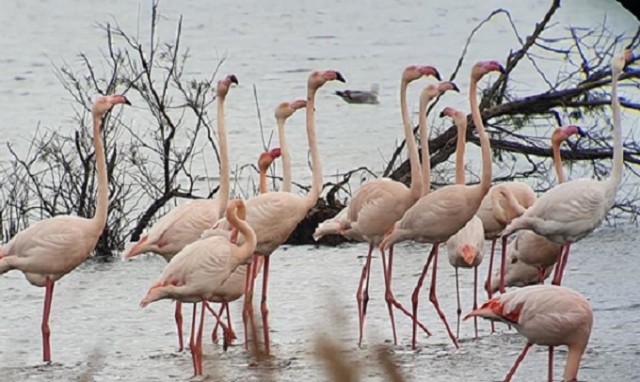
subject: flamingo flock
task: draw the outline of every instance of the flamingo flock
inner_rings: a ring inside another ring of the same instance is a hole
[[[593,308],[582,294],[560,285],[566,269],[570,246],[596,230],[612,207],[623,176],[622,137],[617,86],[618,77],[633,56],[629,49],[613,57],[611,67],[614,155],[611,177],[601,182],[591,179],[567,180],[563,171],[559,146],[575,134],[585,135],[577,125],[562,126],[552,133],[552,148],[558,185],[539,196],[523,182],[492,183],[491,147],[477,99],[477,82],[492,73],[506,73],[498,61],[478,61],[472,68],[468,93],[471,120],[479,136],[482,158],[480,183],[466,186],[464,162],[467,113],[446,106],[439,116],[451,118],[457,128],[456,183],[431,191],[427,114],[429,103],[446,92],[461,92],[455,83],[442,80],[437,68],[427,65],[410,65],[402,72],[399,90],[402,122],[411,170],[411,186],[384,177],[361,184],[348,205],[335,217],[318,225],[314,239],[333,234],[368,243],[369,248],[356,293],[359,329],[358,346],[362,344],[369,296],[372,253],[377,248],[381,255],[387,305],[394,343],[398,343],[394,313],[396,308],[412,320],[411,347],[416,349],[418,326],[429,336],[431,332],[419,321],[418,308],[425,278],[431,268],[429,298],[454,346],[458,349],[462,314],[458,268],[473,268],[474,278],[473,307],[463,320],[474,318],[474,335],[478,338],[478,317],[512,325],[528,342],[503,381],[510,381],[532,344],[549,347],[548,381],[553,381],[553,347],[566,345],[569,349],[563,380],[576,381],[581,360],[589,341],[593,322]],[[281,103],[275,111],[280,147],[261,154],[258,163],[260,174],[260,194],[247,200],[230,199],[229,151],[224,113],[228,93],[239,80],[232,74],[217,82],[217,124],[220,147],[220,191],[215,199],[195,200],[172,209],[122,253],[124,261],[144,253],[160,254],[168,263],[139,304],[143,308],[160,299],[174,300],[179,351],[183,351],[182,303],[193,304],[189,346],[195,375],[203,375],[202,342],[206,309],[217,319],[212,334],[214,342],[221,327],[224,347],[237,338],[231,323],[229,303],[243,297],[244,347],[256,342],[257,327],[253,312],[253,296],[258,273],[263,272],[260,306],[264,352],[270,354],[269,308],[267,304],[270,261],[272,256],[316,204],[322,189],[322,164],[316,137],[316,93],[330,81],[346,82],[340,71],[314,71],[308,76],[306,100]],[[92,108],[98,195],[95,215],[91,220],[74,216],[59,216],[38,222],[14,236],[0,251],[0,274],[15,269],[23,272],[30,284],[46,288],[42,321],[43,361],[51,361],[49,318],[55,282],[81,264],[91,254],[107,222],[108,182],[104,149],[100,131],[103,118],[116,104],[131,105],[123,94],[97,97]],[[291,159],[285,136],[285,121],[299,109],[306,110],[306,131],[314,181],[307,195],[297,195],[291,192]],[[405,241],[432,244],[411,297],[411,310],[405,309],[392,292],[394,245]],[[456,269],[457,323],[455,335],[439,303],[436,292],[439,245],[446,245],[449,262]],[[407,103],[407,87],[418,80],[430,77],[437,82],[426,85],[420,94],[418,119],[422,164],[414,138]],[[491,240],[489,271],[484,287],[490,299],[478,308],[478,267],[483,260],[484,240]],[[268,191],[266,173],[277,157],[282,159],[283,183],[281,191]],[[498,237],[502,240],[501,268],[493,275],[492,265]],[[555,268],[552,285],[541,285]],[[209,303],[222,304],[216,312]],[[516,238],[509,243],[507,238],[515,232]]]

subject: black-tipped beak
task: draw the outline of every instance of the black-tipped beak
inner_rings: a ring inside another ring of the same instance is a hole
[[[346,81],[342,74],[341,73],[336,71],[335,73],[336,75],[336,80],[341,82],[346,83]]]
[[[438,116],[441,118],[447,117],[446,116],[446,115],[444,111],[441,111],[440,115]]]
[[[460,92],[460,91],[458,87],[455,83],[451,82],[450,83],[452,87],[451,91],[452,90],[456,92]]]
[[[124,104],[125,102],[125,104],[130,106],[132,105],[130,101],[125,97],[123,96],[125,100]]]
[[[441,76],[437,69],[434,68],[434,76],[438,81],[442,81]]]
[[[239,82],[236,76],[234,75],[229,75],[229,79],[231,82],[237,84],[235,85],[239,85]]]
[[[577,129],[579,136],[584,137],[586,136],[586,134],[582,128],[578,127],[577,128]]]
[[[505,68],[501,65],[499,65],[499,69],[498,69],[501,74],[506,74],[506,72]]]

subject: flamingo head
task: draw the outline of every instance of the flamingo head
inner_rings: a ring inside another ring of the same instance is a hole
[[[236,217],[241,220],[246,220],[246,207],[244,201],[240,199],[233,199],[227,204],[226,213],[227,221],[231,215],[235,213]]]
[[[275,118],[278,120],[285,120],[295,113],[298,110],[306,107],[307,100],[297,100],[293,102],[284,102],[277,106],[275,113]]]
[[[402,80],[407,83],[417,80],[424,76],[432,76],[441,82],[441,77],[438,71],[435,67],[431,66],[426,66],[412,65],[404,69],[402,76]]]
[[[472,80],[478,81],[485,75],[491,72],[496,71],[505,74],[506,72],[503,66],[497,61],[479,61],[473,66],[471,76]]]
[[[461,249],[461,254],[464,261],[469,265],[473,265],[474,262],[476,257],[477,252],[473,246],[466,244],[468,245],[463,245]]]
[[[340,72],[333,70],[328,70],[324,71],[315,71],[310,74],[308,80],[308,88],[316,90],[323,86],[326,82],[331,81],[337,81],[345,83],[347,82]]]
[[[627,48],[617,55],[613,56],[611,65],[613,70],[618,74],[622,72],[628,63],[634,60],[634,56],[632,50]]]
[[[453,119],[454,123],[458,126],[464,126],[466,127],[467,118],[466,114],[461,111],[451,107],[446,107],[441,111],[440,116],[440,118],[449,117]]]
[[[101,96],[97,98],[92,107],[92,111],[94,115],[98,117],[102,117],[116,105],[121,104],[131,105],[130,101],[123,95],[107,95],[105,96]]]
[[[264,170],[268,169],[271,165],[275,159],[281,156],[281,149],[279,148],[275,148],[269,151],[268,151],[261,154],[258,161],[258,165],[259,169]]]
[[[433,84],[427,85],[423,90],[420,97],[420,102],[428,103],[434,98],[450,90],[459,91],[459,90],[455,83],[446,81],[447,82],[441,82],[437,85]]]
[[[226,97],[228,91],[231,86],[231,84],[235,84],[238,85],[239,83],[237,78],[234,74],[230,74],[223,79],[219,81],[218,82],[216,90],[216,93],[218,97]]]
[[[567,126],[563,126],[556,129],[554,131],[552,134],[552,142],[557,145],[568,139],[569,137],[576,134],[582,137],[586,136],[585,132],[578,126],[574,125],[569,125]]]

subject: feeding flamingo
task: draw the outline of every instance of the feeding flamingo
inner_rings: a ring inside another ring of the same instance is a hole
[[[264,256],[264,268],[261,307],[265,352],[268,356],[270,349],[267,300],[268,275],[270,256],[279,246],[283,244],[299,223],[316,204],[322,188],[322,171],[316,138],[315,119],[315,97],[317,90],[330,81],[346,82],[344,78],[339,72],[332,70],[325,71],[314,71],[309,76],[307,86],[307,100],[306,115],[308,144],[311,152],[311,160],[313,175],[312,189],[303,197],[286,192],[272,192],[260,195],[246,201],[247,213],[247,222],[254,230],[258,239],[255,256]],[[253,321],[252,296],[255,278],[251,277],[251,272],[247,272],[248,278],[243,315],[244,322],[250,322],[254,334],[256,326]],[[219,228],[229,230],[230,228],[224,219],[216,223]],[[237,242],[242,243],[243,238],[239,234]]]
[[[470,107],[473,121],[479,134],[482,156],[482,172],[480,184],[474,186],[456,185],[450,185],[439,189],[422,197],[415,205],[411,207],[385,236],[380,246],[384,250],[399,242],[412,240],[423,243],[433,243],[432,249],[412,295],[413,325],[412,348],[416,348],[418,296],[429,266],[433,260],[433,269],[430,292],[430,299],[443,322],[452,341],[457,349],[458,343],[450,328],[437,300],[436,291],[437,257],[439,244],[447,240],[465,226],[473,217],[490,187],[491,179],[491,151],[489,139],[485,131],[477,101],[477,82],[486,74],[495,71],[504,72],[502,65],[495,61],[482,61],[475,64],[472,69],[469,93]]]
[[[98,184],[97,201],[94,216],[89,219],[78,216],[60,215],[40,221],[18,233],[7,243],[3,245],[0,251],[0,274],[14,269],[22,271],[30,284],[39,287],[45,287],[45,295],[43,315],[41,328],[43,341],[43,362],[51,362],[49,318],[55,282],[84,262],[91,254],[106,225],[109,201],[108,179],[104,147],[101,132],[103,118],[117,104],[131,105],[125,96],[119,95],[98,96],[92,107],[94,143]]]
[[[406,68],[402,73],[400,87],[400,103],[403,126],[411,170],[411,183],[409,188],[402,183],[388,178],[381,178],[370,181],[361,186],[353,196],[347,210],[347,219],[342,221],[340,231],[347,237],[354,233],[362,236],[369,244],[369,249],[362,272],[356,295],[359,319],[359,337],[358,346],[362,343],[366,313],[369,298],[368,293],[370,271],[373,248],[379,244],[384,234],[402,214],[419,199],[423,191],[423,182],[417,149],[407,106],[406,96],[409,84],[425,76],[432,76],[440,80],[440,75],[436,69],[430,66],[417,66],[413,65]],[[402,310],[405,314],[409,314],[390,293],[386,293],[385,297],[391,319],[394,341],[397,345],[397,339],[393,315],[392,304]],[[382,252],[381,256],[385,278],[385,284],[388,283],[385,256]],[[390,251],[388,267],[392,267],[393,255]]]
[[[220,148],[220,187],[218,195],[215,199],[196,199],[174,208],[157,221],[139,241],[131,244],[121,257],[125,260],[146,252],[152,252],[160,255],[168,262],[187,245],[198,240],[203,232],[210,227],[224,214],[230,191],[228,152],[227,138],[224,111],[224,103],[230,87],[232,83],[238,84],[237,76],[231,74],[222,80],[218,81],[216,90],[217,98],[217,125]],[[177,300],[175,310],[175,319],[178,333],[179,345],[179,351],[183,350],[183,342],[181,302]]]
[[[208,301],[222,304],[217,316],[222,317],[223,313],[226,311],[230,340],[236,339],[237,337],[233,330],[229,307],[229,303],[237,300],[244,295],[246,280],[246,276],[248,265],[244,264],[237,267],[235,271],[230,276],[213,294]],[[266,174],[273,161],[281,156],[281,148],[275,148],[267,152],[261,154],[258,161],[258,165],[260,178],[259,185],[261,194],[268,192]],[[231,232],[215,229],[217,230],[208,230],[204,232],[200,238],[206,238],[210,236],[221,234],[226,236],[231,240]],[[212,332],[212,339],[215,343],[217,339],[217,329],[220,322],[216,322]],[[258,262],[257,266],[253,267],[255,272],[259,272],[261,265],[261,258],[258,258]]]
[[[593,322],[593,311],[589,302],[580,294],[565,287],[549,285],[537,285],[523,288],[505,293],[490,300],[464,318],[476,317],[476,316],[513,325],[528,341],[503,382],[509,382],[532,345],[537,344],[549,347],[549,355],[548,378],[549,382],[553,382],[553,347],[564,345],[569,347],[563,380],[570,382],[576,381],[580,363],[589,340]]]
[[[196,241],[186,246],[172,258],[157,281],[153,284],[139,305],[143,308],[155,301],[162,299],[171,299],[194,304],[190,346],[193,359],[195,376],[202,375],[202,341],[205,306],[221,323],[219,316],[209,307],[207,302],[239,266],[251,258],[256,246],[256,237],[250,226],[243,220],[246,215],[245,205],[242,200],[233,200],[228,202],[225,215],[229,224],[243,235],[244,243],[238,246],[225,237],[217,235]],[[197,338],[194,343],[197,302],[202,302],[200,321]],[[224,332],[228,334],[228,328],[221,322]]]
[[[542,280],[538,268],[524,263],[518,259],[516,252],[508,250],[507,255],[506,269],[504,279],[504,287],[516,287],[520,288],[541,283],[547,278],[548,278],[553,270],[553,266],[548,267],[543,271]],[[490,282],[491,293],[492,295],[498,291],[500,286],[501,274],[500,270],[497,269]],[[522,231],[526,233],[531,231]]]
[[[620,107],[617,92],[618,77],[622,72],[627,62],[633,58],[631,51],[627,49],[613,57],[611,65],[612,89],[611,96],[613,113],[614,143],[611,176],[603,181],[591,179],[581,179],[559,184],[543,194],[524,214],[510,223],[503,232],[504,237],[519,230],[528,229],[564,247],[556,265],[556,271],[552,283],[559,286],[568,258],[571,244],[582,239],[592,232],[600,225],[615,202],[615,196],[622,180],[623,162],[623,152],[622,135],[620,121]]]

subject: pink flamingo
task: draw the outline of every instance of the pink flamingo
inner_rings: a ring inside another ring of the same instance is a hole
[[[314,232],[313,237],[315,241],[319,241],[324,235],[341,235],[348,239],[363,242],[367,241],[365,237],[353,229],[344,230],[343,227],[347,226],[350,224],[348,220],[348,206],[342,209],[336,216],[320,223]]]
[[[221,303],[221,307],[217,315],[221,317],[226,310],[230,340],[236,339],[237,337],[233,330],[228,304],[239,299],[244,294],[246,279],[246,275],[248,266],[244,264],[237,267],[231,275],[214,293],[209,299],[209,302],[217,303]],[[259,158],[258,164],[260,179],[259,185],[261,194],[268,192],[266,173],[274,160],[281,156],[281,148],[275,148],[267,152],[262,153]],[[200,238],[204,238],[221,233],[226,236],[228,234],[229,240],[231,236],[229,231],[215,230],[207,230]],[[220,322],[216,322],[212,332],[212,339],[215,343],[217,339],[217,329]],[[259,272],[261,267],[261,258],[258,258],[258,265],[254,268],[255,272]]]
[[[291,159],[288,145],[286,141],[285,126],[286,120],[294,114],[298,110],[306,107],[306,100],[297,100],[293,102],[282,102],[276,109],[275,116],[278,127],[278,132],[280,147],[281,148],[282,162],[283,180],[282,191],[287,192],[291,192],[292,185],[291,168]]]
[[[379,244],[385,232],[389,230],[397,219],[420,198],[423,191],[423,182],[417,149],[407,106],[406,95],[409,84],[425,76],[433,76],[440,81],[440,75],[434,67],[413,65],[406,68],[402,73],[400,87],[400,105],[406,144],[411,168],[411,183],[409,188],[402,183],[388,178],[381,178],[370,181],[361,186],[353,196],[347,211],[347,219],[342,221],[340,231],[345,237],[360,235],[369,243],[369,249],[360,280],[356,295],[359,319],[359,337],[358,346],[362,343],[366,313],[369,297],[368,292],[370,271],[373,248]],[[385,297],[390,315],[395,345],[397,338],[393,313],[392,304],[409,316],[409,312],[398,303],[394,296],[387,292]],[[385,255],[381,253],[385,283],[388,283]],[[389,269],[393,263],[393,255],[392,250],[389,254]],[[429,334],[427,328],[422,328]]]
[[[476,214],[482,221],[485,233],[485,240],[491,240],[491,250],[490,254],[487,279],[485,283],[485,288],[488,292],[488,298],[493,297],[488,287],[492,274],[494,254],[495,254],[496,243],[500,233],[510,221],[519,216],[536,201],[537,197],[532,188],[527,183],[515,182],[506,182],[493,186],[483,200]],[[508,192],[514,199],[513,208],[509,210],[499,206],[495,207],[496,194],[501,190],[506,190],[502,193]]]
[[[538,269],[540,282],[542,282],[545,270],[554,265],[562,252],[562,246],[549,240],[529,230],[523,230],[516,233],[516,238],[507,247],[507,252],[512,251],[519,260],[528,265],[534,266]],[[571,125],[558,128],[552,133],[552,147],[554,163],[558,184],[566,182],[566,176],[563,171],[560,150],[560,145],[571,136],[577,134],[584,136],[584,132],[577,126]]]
[[[313,180],[311,189],[304,197],[285,192],[272,192],[260,195],[250,199],[246,202],[247,212],[247,222],[254,230],[258,239],[255,256],[264,256],[264,268],[261,307],[265,352],[268,356],[270,349],[267,300],[268,275],[270,255],[285,241],[298,224],[316,204],[322,188],[322,171],[316,139],[315,124],[315,97],[317,90],[329,81],[336,81],[345,82],[344,78],[339,72],[332,70],[325,71],[314,71],[309,75],[308,82],[306,115],[308,143],[311,151],[311,161],[313,169]],[[253,319],[252,297],[255,279],[248,270],[248,276],[243,313],[243,319],[244,323],[250,322],[254,333],[256,328]],[[222,229],[231,229],[224,219],[215,224]],[[238,243],[242,242],[243,238],[238,235]]]
[[[380,246],[383,249],[387,249],[396,243],[408,240],[412,240],[423,243],[433,243],[432,248],[412,296],[412,303],[414,320],[413,325],[412,348],[416,348],[418,296],[430,263],[434,262],[430,292],[430,299],[443,322],[454,345],[458,348],[458,342],[451,330],[444,314],[440,308],[436,294],[437,255],[439,244],[447,240],[465,226],[473,217],[490,187],[491,179],[491,152],[490,143],[484,128],[477,100],[477,83],[485,74],[495,71],[504,72],[504,68],[496,61],[482,61],[475,64],[472,69],[469,94],[472,118],[478,132],[482,151],[482,174],[480,184],[472,186],[458,185],[452,185],[441,188],[423,197],[405,213],[401,220],[397,221],[392,230],[386,234]]]
[[[207,302],[225,282],[237,268],[251,258],[256,246],[256,237],[252,229],[243,219],[246,214],[244,201],[240,200],[233,200],[228,202],[226,210],[226,218],[233,228],[243,234],[244,243],[239,246],[230,242],[228,238],[216,235],[196,241],[186,246],[172,258],[157,281],[153,284],[139,305],[143,308],[155,301],[162,299],[170,299],[194,304],[190,345],[194,366],[194,372],[196,376],[202,375],[202,341],[205,306],[220,321],[219,317],[209,306]],[[195,327],[198,302],[202,302],[200,321],[197,338],[194,342]],[[228,334],[228,328],[221,322],[224,331]]]
[[[457,324],[456,337],[459,338],[461,311],[458,268],[474,268],[474,302],[473,309],[477,309],[477,278],[478,266],[483,261],[484,243],[484,231],[481,220],[475,215],[464,227],[449,239],[446,243],[449,262],[455,269],[457,304]],[[447,106],[442,112],[440,116],[443,117],[448,116],[452,118],[457,128],[456,169],[456,184],[461,185],[465,185],[465,179],[464,158],[467,128],[467,116],[462,112]],[[477,318],[474,323],[475,331],[475,336],[477,339]]]
[[[94,216],[90,219],[77,216],[61,215],[40,221],[15,235],[9,242],[3,245],[0,251],[0,274],[14,269],[22,271],[30,284],[39,287],[45,287],[44,311],[41,325],[43,342],[43,362],[51,362],[49,318],[55,282],[84,262],[91,254],[106,225],[109,200],[108,179],[103,141],[101,137],[101,128],[103,117],[117,104],[131,105],[124,95],[108,95],[97,98],[92,107],[94,142],[98,183],[97,203]]]
[[[528,342],[503,381],[509,382],[532,345],[537,344],[549,347],[549,361],[548,378],[549,382],[553,382],[553,347],[564,345],[568,346],[568,354],[564,372],[564,381],[576,381],[580,363],[589,340],[593,322],[593,312],[590,303],[580,294],[570,289],[564,287],[548,285],[536,285],[527,287],[506,293],[496,297],[483,304],[481,308],[470,313],[465,319],[472,317],[480,317],[495,321],[501,321],[515,326],[516,330],[526,338]]]
[[[124,261],[145,252],[152,252],[160,255],[168,262],[187,245],[199,239],[201,234],[223,216],[229,196],[230,190],[227,136],[224,115],[224,103],[230,87],[232,83],[238,84],[237,77],[232,74],[217,83],[217,124],[220,147],[220,189],[218,195],[215,199],[197,199],[176,207],[159,219],[139,241],[131,244],[122,255]],[[175,310],[175,319],[177,327],[179,343],[179,351],[183,350],[182,314],[181,302],[177,300]]]
[[[521,216],[510,223],[503,232],[504,238],[514,232],[525,229],[531,230],[553,242],[563,246],[563,251],[556,264],[556,270],[552,283],[559,286],[568,258],[571,244],[587,236],[599,226],[615,202],[615,196],[622,180],[623,162],[623,147],[620,120],[620,107],[617,92],[618,77],[622,72],[627,62],[633,58],[631,50],[625,50],[621,53],[613,57],[611,66],[612,74],[612,101],[614,132],[613,165],[610,178],[603,181],[591,179],[579,179],[557,185],[545,193]]]

